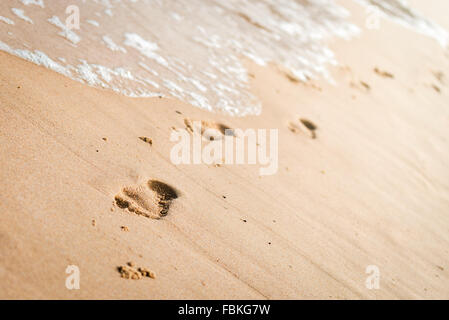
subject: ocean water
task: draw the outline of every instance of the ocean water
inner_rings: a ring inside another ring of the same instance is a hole
[[[350,13],[332,0],[104,0],[1,0],[0,5],[0,50],[4,51],[48,68],[80,82],[114,91],[132,97],[153,97],[158,96],[173,97],[210,111],[217,111],[239,116],[261,113],[261,105],[257,98],[250,93],[248,73],[244,65],[244,58],[261,65],[275,64],[299,80],[305,81],[311,78],[323,78],[332,81],[327,71],[327,66],[337,63],[337,59],[325,43],[334,37],[350,39],[362,31],[351,22]],[[418,32],[434,38],[443,46],[447,46],[448,38],[447,32],[407,6],[404,0],[354,0],[372,10]],[[76,24],[76,12],[79,12],[79,29]]]

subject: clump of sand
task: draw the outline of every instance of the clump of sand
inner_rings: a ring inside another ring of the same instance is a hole
[[[118,267],[118,270],[121,275],[122,278],[135,280],[139,280],[145,278],[143,277],[148,277],[154,279],[155,279],[155,273],[147,268],[143,267],[138,267],[136,268],[134,263],[129,261],[126,265]]]

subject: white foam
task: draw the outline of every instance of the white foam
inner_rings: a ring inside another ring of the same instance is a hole
[[[41,65],[57,72],[66,76],[71,76],[69,71],[64,67],[51,59],[44,53],[40,51],[36,50],[34,52],[27,50],[13,49],[6,44],[0,41],[0,50],[4,51],[17,56],[34,63],[38,65]]]
[[[96,27],[100,27],[100,26],[99,22],[98,22],[94,20],[87,20],[88,23]]]
[[[23,4],[28,6],[29,5],[36,5],[42,7],[40,8],[45,8],[44,0],[21,0],[21,1]]]
[[[13,8],[11,9],[14,14],[21,19],[31,24],[34,24],[33,20],[27,16],[25,14],[24,10],[16,8]]]
[[[71,30],[64,24],[63,24],[57,16],[53,16],[52,18],[48,19],[48,23],[49,22],[57,27],[58,27],[62,30],[58,34],[71,42],[76,45],[77,43],[81,41],[81,39],[75,32]]]
[[[396,22],[417,32],[435,39],[444,47],[447,47],[449,40],[449,35],[447,31],[421,15],[410,7],[407,1],[403,0],[392,0],[388,1],[382,0],[355,0],[360,3],[374,9],[384,17],[389,18]]]
[[[111,9],[106,9],[105,12],[105,14],[111,17],[113,17],[113,13]]]
[[[0,21],[4,22],[5,23],[10,25],[14,25],[15,24],[14,21],[6,17],[0,16]]]
[[[147,41],[137,34],[133,33],[125,33],[125,37],[126,39],[124,43],[127,46],[134,48],[140,52],[140,53],[148,58],[153,60],[165,67],[169,67],[167,61],[160,55],[156,52],[160,49],[157,44],[153,42]]]
[[[116,44],[112,39],[105,35],[102,38],[104,42],[109,49],[113,51],[119,51],[123,53],[125,53],[127,52],[126,49]]]

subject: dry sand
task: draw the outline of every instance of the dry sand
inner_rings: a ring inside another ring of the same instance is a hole
[[[0,298],[55,298],[230,299],[272,299],[449,298],[449,56],[435,41],[415,34],[383,19],[380,30],[367,31],[351,42],[338,41],[331,45],[342,65],[331,70],[337,87],[323,81],[304,84],[291,81],[275,66],[264,68],[248,63],[252,76],[252,90],[263,102],[262,116],[234,118],[202,111],[172,99],[131,99],[107,91],[89,87],[4,53],[0,53],[0,211]],[[279,170],[277,175],[259,177],[257,166],[172,165],[169,158],[172,143],[169,139],[172,128],[185,128],[185,119],[198,119],[235,128],[279,128]],[[157,275],[155,279],[144,277],[138,281],[122,278],[118,268],[131,261]],[[447,2],[437,0],[433,10],[421,2],[411,2],[447,29]],[[80,290],[66,290],[67,265],[78,265],[81,274]],[[367,265],[377,265],[380,271],[380,290],[368,290],[365,285]],[[355,13],[354,19],[363,28],[365,11],[350,1],[341,1]],[[135,202],[145,213],[168,209],[164,218],[154,219],[129,207]],[[307,119],[317,126],[315,140],[298,119]],[[128,205],[116,202],[117,196],[129,201]],[[162,181],[168,185],[147,184],[151,180]]]

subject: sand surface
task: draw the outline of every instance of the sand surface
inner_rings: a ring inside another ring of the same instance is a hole
[[[358,38],[349,42],[339,40],[331,45],[342,65],[331,68],[337,86],[321,81],[304,84],[292,81],[276,66],[262,67],[248,63],[252,78],[252,92],[264,102],[261,116],[237,118],[206,112],[172,99],[134,99],[84,85],[0,51],[0,218],[0,298],[114,299],[118,298],[165,299],[381,299],[449,298],[449,55],[434,41],[383,19],[380,30],[367,30]],[[176,128],[185,128],[185,119],[202,120],[235,128],[279,128],[279,170],[276,175],[259,177],[258,165],[173,165],[170,160],[170,132]],[[156,220],[119,207],[116,200],[125,190],[134,190],[140,200],[151,206],[160,197],[177,191],[165,217]],[[415,0],[412,4],[448,29],[446,1],[435,1],[433,8]],[[65,285],[67,265],[77,265],[80,271],[80,290],[68,290]],[[365,287],[366,267],[376,265],[380,272],[380,289],[371,291]],[[136,269],[150,270],[154,277],[142,276],[139,280],[127,279],[120,271],[132,261]],[[355,22],[363,28],[365,11],[351,1],[341,1],[353,12]],[[311,120],[318,127],[315,140],[300,123],[299,118]],[[150,180],[162,181],[172,188],[151,186]]]

